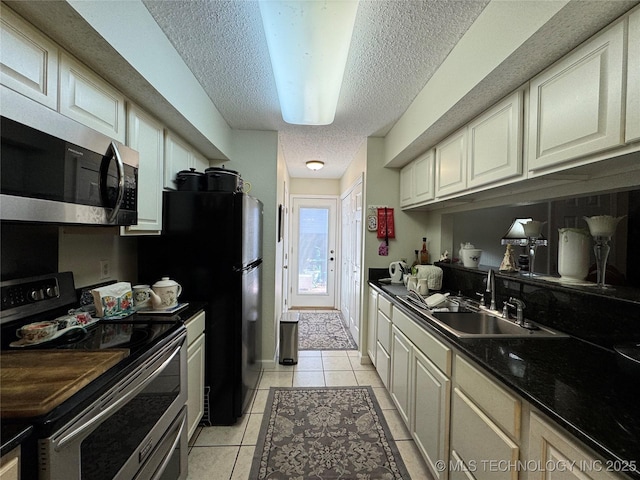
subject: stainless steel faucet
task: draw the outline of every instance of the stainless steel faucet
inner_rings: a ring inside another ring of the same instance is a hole
[[[516,309],[516,318],[515,322],[520,326],[525,326],[524,314],[524,310],[526,307],[523,301],[514,297],[510,297],[508,302],[505,304],[508,306]]]
[[[490,293],[490,299],[491,297],[489,309],[492,310],[496,310],[496,303],[495,280],[495,275],[493,270],[489,269],[487,278],[486,293]]]

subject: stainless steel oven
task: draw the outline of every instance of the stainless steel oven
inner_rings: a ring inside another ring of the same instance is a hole
[[[61,479],[76,480],[185,479],[187,474],[186,381],[186,330],[142,362],[127,367],[128,373],[74,418],[58,429],[49,437],[39,440],[38,450],[40,470],[39,475],[40,480],[56,480]]]
[[[2,410],[2,424],[32,425],[33,431],[22,445],[22,477],[44,480],[132,480],[184,480],[187,475],[187,428],[186,424],[187,378],[187,358],[186,329],[180,316],[157,316],[136,314],[121,320],[102,320],[80,329],[73,329],[47,342],[33,345],[20,345],[15,331],[27,323],[55,318],[78,304],[71,272],[58,273],[1,282],[0,341],[3,351],[11,350],[13,355],[21,355],[20,349],[42,352],[42,366],[47,365],[47,354],[54,349],[59,355],[65,350],[95,351],[116,348],[129,354],[71,396],[38,416],[31,417]],[[15,391],[20,392],[20,385],[6,381],[0,387]],[[32,362],[24,368],[41,368]],[[58,380],[66,382],[64,371]]]

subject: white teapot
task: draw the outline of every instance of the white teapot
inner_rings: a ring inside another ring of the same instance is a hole
[[[178,298],[182,292],[182,286],[175,281],[168,278],[170,277],[162,277],[161,280],[157,281],[152,287],[153,292],[155,292],[159,298],[159,303],[156,298],[152,298],[152,304],[155,309],[165,309],[177,306],[178,304]]]

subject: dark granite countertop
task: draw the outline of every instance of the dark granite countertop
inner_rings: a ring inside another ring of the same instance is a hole
[[[633,376],[621,368],[613,351],[571,337],[559,338],[458,338],[398,302],[397,306],[426,329],[436,333],[469,357],[496,379],[508,387],[545,414],[565,430],[608,460],[626,465],[636,465],[636,471],[621,471],[629,476],[640,479],[640,378]],[[391,298],[407,291],[401,287],[369,281],[369,285],[379,288]]]

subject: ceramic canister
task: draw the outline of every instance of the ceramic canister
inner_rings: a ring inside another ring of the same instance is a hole
[[[587,230],[574,228],[559,228],[558,263],[558,272],[564,280],[584,280],[588,275],[591,240],[591,236]]]

